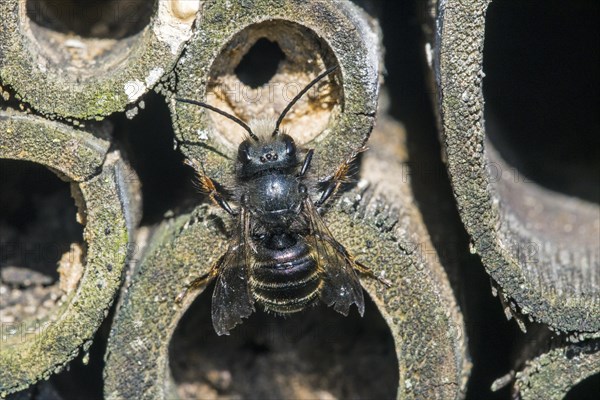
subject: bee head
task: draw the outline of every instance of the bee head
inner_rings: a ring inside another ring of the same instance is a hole
[[[253,175],[258,172],[270,169],[282,169],[294,168],[298,165],[297,150],[294,140],[288,135],[284,133],[266,138],[259,136],[260,140],[257,141],[250,138],[245,139],[240,145],[238,149],[238,161],[240,165],[240,171],[242,175]]]

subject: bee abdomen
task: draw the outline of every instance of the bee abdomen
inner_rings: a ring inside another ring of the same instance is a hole
[[[282,251],[280,255],[256,264],[253,269],[253,273],[250,282],[255,300],[261,303],[267,311],[284,314],[300,311],[316,301],[322,283],[316,262],[307,250],[297,258],[289,258],[289,251]]]

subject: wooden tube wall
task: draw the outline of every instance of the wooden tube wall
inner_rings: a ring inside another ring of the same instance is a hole
[[[43,114],[84,119],[105,117],[137,101],[161,79],[173,67],[186,41],[192,34],[194,20],[200,11],[200,0],[169,0],[97,1],[7,0],[0,3],[0,12],[3,28],[0,32],[0,83],[16,95],[15,96]]]
[[[34,315],[12,322],[3,321],[0,354],[0,395],[4,395],[25,388],[39,380],[59,371],[82,350],[89,348],[93,335],[107,314],[120,285],[127,254],[130,235],[139,220],[139,199],[136,195],[137,177],[123,161],[118,151],[110,150],[107,132],[98,131],[95,136],[89,132],[28,114],[11,111],[0,111],[0,158],[43,165],[71,184],[72,195],[78,208],[77,221],[84,225],[82,243],[74,243],[60,260],[55,260],[60,266],[60,285],[63,289],[62,300],[42,315]],[[61,238],[48,238],[57,241]]]
[[[436,97],[448,169],[462,220],[472,239],[471,251],[480,255],[509,313],[519,319],[539,322],[575,341],[600,336],[600,211],[597,188],[598,158],[591,149],[597,148],[598,132],[591,116],[598,100],[597,93],[586,89],[598,84],[598,76],[584,73],[581,78],[575,75],[595,65],[586,45],[586,36],[593,40],[598,7],[588,2],[578,2],[566,10],[557,2],[497,2],[479,1],[473,2],[450,1],[438,3],[436,21],[428,49],[437,86]],[[533,37],[546,37],[543,46],[534,45]],[[544,9],[544,18],[537,18],[540,7]],[[559,34],[554,27],[559,20],[562,27]],[[561,81],[551,78],[559,72]],[[580,95],[570,97],[573,90]],[[570,56],[563,56],[567,48]]]

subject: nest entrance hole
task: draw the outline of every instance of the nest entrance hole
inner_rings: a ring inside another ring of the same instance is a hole
[[[389,328],[373,302],[366,296],[366,311],[362,319],[353,308],[348,318],[321,304],[285,318],[258,311],[230,332],[230,336],[216,336],[211,321],[211,297],[214,283],[201,293],[182,318],[171,340],[169,365],[180,396],[186,398],[218,399],[225,398],[307,398],[322,399],[345,398],[370,398],[389,399],[396,398],[399,373],[393,338]]]
[[[132,36],[142,31],[150,22],[155,2],[144,0],[130,0],[126,1],[114,0],[26,0],[26,6],[27,16],[36,24],[47,29],[66,34],[73,34],[82,38],[97,39],[121,39],[128,36]]]
[[[275,75],[281,61],[285,59],[285,55],[277,43],[264,38],[260,38],[243,57],[234,71],[238,79],[244,84],[254,89],[268,83]]]
[[[111,0],[20,0],[24,6],[24,30],[33,44],[32,49],[40,54],[48,65],[59,71],[68,70],[79,80],[109,73],[116,67],[125,62],[130,54],[139,47],[145,30],[150,24],[152,16],[157,9],[157,0],[131,0],[127,1]]]
[[[591,400],[596,398],[600,387],[600,373],[590,376],[578,383],[570,389],[564,399],[567,400]]]
[[[600,3],[590,0],[576,0],[565,7],[563,2],[554,0],[525,2],[514,0],[490,3],[487,14],[484,53],[484,82],[486,131],[490,144],[511,167],[505,174],[512,174],[514,181],[531,182],[550,190],[600,205],[600,116],[597,111],[600,107],[600,52],[591,50],[598,48]]]
[[[63,182],[53,173],[45,167],[30,162],[10,160],[0,160],[0,251],[0,321],[7,323],[17,323],[31,319],[42,319],[63,302],[65,294],[76,287],[82,273],[83,243],[83,228],[76,220],[77,207],[70,193],[69,183]]]
[[[276,119],[294,96],[323,71],[337,63],[332,49],[312,31],[298,24],[282,20],[273,20],[249,26],[237,33],[228,43],[214,61],[210,71],[207,92],[207,103],[236,116],[246,122],[256,119]],[[324,132],[344,101],[339,71],[323,79],[299,100],[286,116],[282,125],[298,143],[306,143]],[[220,115],[209,112],[213,127],[231,147],[237,147],[244,137],[245,131],[235,123]]]

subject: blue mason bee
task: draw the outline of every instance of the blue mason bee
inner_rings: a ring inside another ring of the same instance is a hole
[[[336,240],[318,213],[333,196],[347,177],[351,164],[362,148],[355,151],[339,166],[333,176],[325,182],[311,182],[307,175],[314,151],[299,149],[291,135],[279,128],[290,108],[313,86],[337,68],[333,67],[320,74],[293,98],[277,119],[257,119],[247,123],[234,116],[203,102],[179,98],[175,100],[200,106],[227,117],[245,129],[248,135],[239,146],[234,168],[236,185],[227,196],[206,173],[198,161],[187,159],[186,163],[195,169],[200,189],[234,219],[228,248],[207,273],[197,278],[179,294],[176,301],[180,302],[190,288],[195,288],[217,279],[212,298],[212,322],[217,335],[226,334],[255,310],[256,303],[267,311],[282,315],[298,312],[320,300],[343,315],[348,315],[352,304],[356,305],[361,316],[364,312],[363,290],[356,272],[367,275],[389,285],[384,279],[376,277],[370,269],[355,259],[345,247]],[[315,188],[320,188],[314,200],[310,194],[315,192]]]

